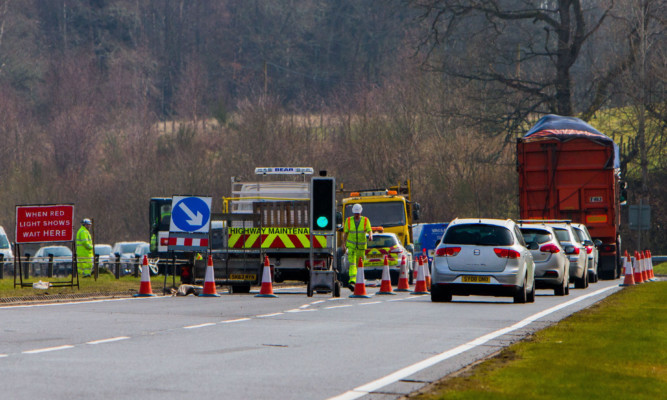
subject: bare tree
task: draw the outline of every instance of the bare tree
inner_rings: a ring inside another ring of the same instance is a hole
[[[583,49],[600,27],[607,22],[614,6],[613,0],[586,2],[579,0],[502,1],[498,0],[406,0],[422,11],[421,21],[427,24],[427,32],[420,41],[419,48],[425,54],[425,66],[474,82],[472,89],[485,93],[486,98],[503,102],[488,107],[491,114],[504,116],[506,120],[520,123],[529,115],[536,112],[569,115],[583,112],[585,120],[607,100],[607,90],[617,76],[634,62],[634,52],[617,47],[617,56],[608,58],[611,63],[594,80],[588,75],[577,78],[573,75]]]

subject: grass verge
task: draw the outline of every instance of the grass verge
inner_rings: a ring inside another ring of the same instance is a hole
[[[62,295],[74,294],[79,295],[109,293],[128,293],[138,292],[140,285],[140,278],[131,276],[126,276],[116,279],[112,274],[100,274],[98,279],[90,278],[79,278],[79,288],[73,287],[52,287],[46,290],[34,289],[31,287],[18,287],[14,288],[14,281],[13,277],[0,280],[0,298],[29,298],[37,296]],[[164,276],[151,276],[151,285],[154,293],[160,294],[164,285]],[[26,281],[24,278],[24,283],[32,283],[40,280],[51,282],[62,282],[69,281],[69,278],[62,277],[58,278],[32,277]],[[171,287],[172,279],[170,276],[167,282],[167,286]],[[179,284],[179,278],[175,282]]]
[[[455,377],[447,378],[433,385],[427,393],[409,396],[410,399],[426,400],[447,399],[542,399],[546,400],[609,399],[651,399],[664,398],[667,388],[667,280],[633,286],[612,295],[590,308],[569,317],[555,325],[534,334],[529,340],[510,346],[498,355]]]
[[[667,275],[667,262],[656,265],[654,265],[654,274],[657,275]]]

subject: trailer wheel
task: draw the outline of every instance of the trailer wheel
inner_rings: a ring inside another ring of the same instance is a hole
[[[341,293],[341,285],[339,281],[334,282],[334,286],[333,297],[340,297]]]
[[[313,290],[311,286],[310,281],[307,286],[307,296],[309,297],[313,297]]]

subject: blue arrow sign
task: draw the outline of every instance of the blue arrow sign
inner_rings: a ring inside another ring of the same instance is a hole
[[[173,206],[172,209],[170,232],[208,232],[211,213],[211,197],[193,197],[173,196],[172,201]]]

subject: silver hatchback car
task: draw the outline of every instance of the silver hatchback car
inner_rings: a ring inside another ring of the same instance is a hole
[[[558,222],[554,223],[547,223],[547,225],[552,226],[559,240],[563,246],[570,262],[570,280],[574,282],[576,288],[580,289],[587,288],[589,283],[587,268],[588,259],[585,246],[581,241],[575,231],[573,226],[567,222]]]
[[[599,278],[598,271],[598,262],[599,258],[598,247],[602,245],[602,242],[598,239],[593,240],[586,226],[580,223],[572,223],[575,231],[585,247],[588,261],[587,265],[588,269],[588,275],[589,282],[593,283],[598,282]]]
[[[453,295],[484,295],[513,297],[515,303],[533,302],[535,295],[535,282],[533,258],[516,223],[512,220],[484,219],[456,219],[449,224],[435,253],[432,270],[431,301],[436,302],[451,301]]]
[[[562,296],[569,294],[569,260],[553,228],[544,224],[525,224],[521,223],[520,229],[528,246],[532,253],[535,265],[535,276],[537,288],[549,288],[553,289],[555,295]]]

